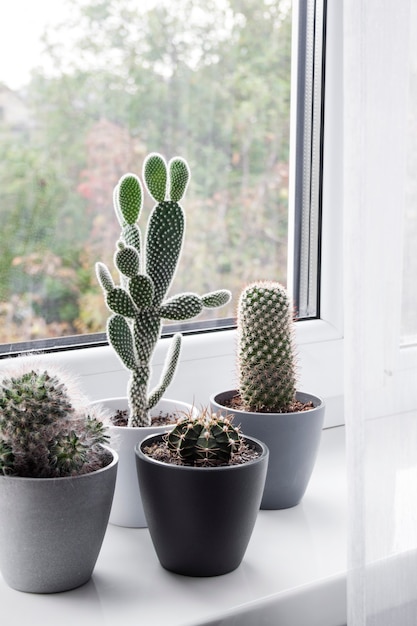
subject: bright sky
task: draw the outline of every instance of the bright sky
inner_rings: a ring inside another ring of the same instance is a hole
[[[71,13],[67,0],[0,0],[0,81],[13,89],[18,89],[26,84],[29,80],[30,70],[41,64],[42,60],[40,39],[46,28],[62,22]],[[138,9],[147,10],[159,2],[165,1],[170,3],[175,0],[125,0],[127,6],[131,4]],[[83,0],[87,5],[90,0]]]
[[[3,82],[12,89],[17,89],[28,81],[30,69],[40,64],[41,51],[40,37],[46,25],[56,23],[68,10],[65,0],[11,0],[6,4],[6,0],[0,0],[0,4],[4,6],[0,7],[0,82]]]

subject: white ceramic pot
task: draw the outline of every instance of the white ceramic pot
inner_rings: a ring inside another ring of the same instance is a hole
[[[115,492],[109,522],[115,525],[138,528],[147,527],[146,519],[144,514],[137,476],[135,456],[135,447],[148,435],[166,432],[170,430],[170,426],[136,427],[110,426],[110,445],[119,454],[119,461]],[[185,411],[190,411],[192,406],[181,401],[161,399],[151,412],[152,416],[163,412],[170,413],[177,412],[179,417]],[[126,397],[102,399],[92,404],[104,406],[108,415],[112,415],[118,410],[128,410],[128,402]]]

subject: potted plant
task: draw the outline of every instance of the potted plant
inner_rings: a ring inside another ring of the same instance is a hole
[[[268,451],[265,445],[241,434],[239,428],[234,427],[229,417],[212,414],[208,409],[204,409],[196,416],[192,413],[180,420],[173,430],[165,434],[156,434],[147,438],[135,447],[138,477],[150,534],[159,560],[163,567],[178,574],[193,576],[213,576],[227,573],[237,568],[242,561],[253,530],[263,491],[268,461]]]
[[[296,391],[296,364],[294,340],[293,310],[287,291],[281,284],[271,281],[261,281],[248,285],[239,297],[237,322],[238,334],[238,388],[215,394],[211,398],[212,410],[232,413],[245,434],[265,442],[270,450],[269,466],[261,508],[266,509],[281,509],[295,506],[301,501],[311,476],[319,445],[323,423],[325,406],[322,399],[314,395]]]
[[[145,237],[141,232],[138,222],[143,209],[143,187],[140,179],[134,174],[126,174],[120,180],[114,191],[114,208],[121,227],[121,233],[113,260],[121,282],[116,286],[108,268],[102,263],[96,263],[96,272],[111,314],[107,324],[108,341],[130,375],[127,399],[112,399],[106,402],[113,412],[127,409],[127,422],[111,427],[111,443],[119,452],[119,468],[114,501],[110,521],[121,526],[146,526],[138,490],[133,448],[138,441],[162,427],[152,425],[152,414],[171,414],[171,421],[175,421],[178,413],[189,408],[186,404],[166,400],[162,397],[174,377],[180,354],[182,334],[176,334],[172,339],[160,381],[154,389],[150,389],[151,365],[154,351],[161,334],[163,320],[183,321],[196,317],[205,308],[221,307],[230,300],[231,293],[224,289],[200,296],[194,293],[184,293],[166,298],[178,265],[185,232],[185,214],[180,202],[186,191],[190,176],[188,163],[180,157],[175,157],[167,163],[160,154],[152,153],[145,158],[143,169],[143,178],[147,191],[156,203],[149,216]]]
[[[105,445],[107,438],[104,424],[86,402],[75,405],[68,387],[59,376],[46,370],[29,368],[12,376],[4,376],[0,383],[0,570],[9,586],[21,591],[41,593],[59,592],[80,586],[90,579],[99,554],[109,518],[117,470],[117,454]]]

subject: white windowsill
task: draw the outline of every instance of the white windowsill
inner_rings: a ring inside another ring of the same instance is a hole
[[[281,511],[260,511],[243,563],[236,571],[224,576],[209,578],[188,578],[169,573],[159,565],[147,529],[128,529],[109,525],[92,580],[79,589],[57,595],[41,595],[23,594],[8,588],[0,577],[0,596],[3,614],[17,623],[30,623],[34,626],[71,626],[78,623],[93,626],[109,626],[115,623],[131,626],[142,624],[158,626],[254,626],[258,624],[288,626],[341,626],[346,624],[346,483],[344,455],[344,427],[324,430],[319,455],[313,475],[302,503],[293,509]]]
[[[225,330],[184,336],[180,363],[174,380],[165,395],[170,398],[187,402],[199,407],[208,404],[210,395],[228,389],[236,388],[236,330]],[[319,320],[296,323],[296,334],[299,369],[298,390],[321,396],[326,402],[325,427],[343,425],[343,339],[340,334],[330,323]],[[84,393],[92,400],[96,400],[111,397],[125,396],[129,375],[111,348],[107,346],[72,350],[30,357],[48,367],[53,364],[75,374]],[[171,338],[164,338],[159,342],[153,358],[153,376],[152,387],[159,379]],[[16,366],[20,359],[1,359],[0,372]]]

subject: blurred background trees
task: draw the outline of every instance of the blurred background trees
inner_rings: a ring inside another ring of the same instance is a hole
[[[99,259],[111,264],[118,227],[112,211],[112,191],[120,176],[129,170],[139,174],[147,152],[160,151],[168,159],[177,154],[187,158],[193,176],[184,203],[188,221],[183,259],[172,290],[201,291],[222,287],[231,289],[235,297],[229,308],[216,314],[234,316],[236,296],[247,281],[264,277],[286,282],[291,43],[291,8],[289,0],[154,0],[146,9],[143,0],[70,0],[72,19],[43,34],[49,70],[34,69],[30,83],[20,94],[14,94],[3,85],[0,89],[0,114],[15,97],[26,108],[27,118],[16,123],[0,115],[0,192],[2,227],[0,234],[0,342],[8,342],[59,335],[104,331],[107,314],[94,276],[94,262]],[[153,204],[146,198],[146,214]]]

